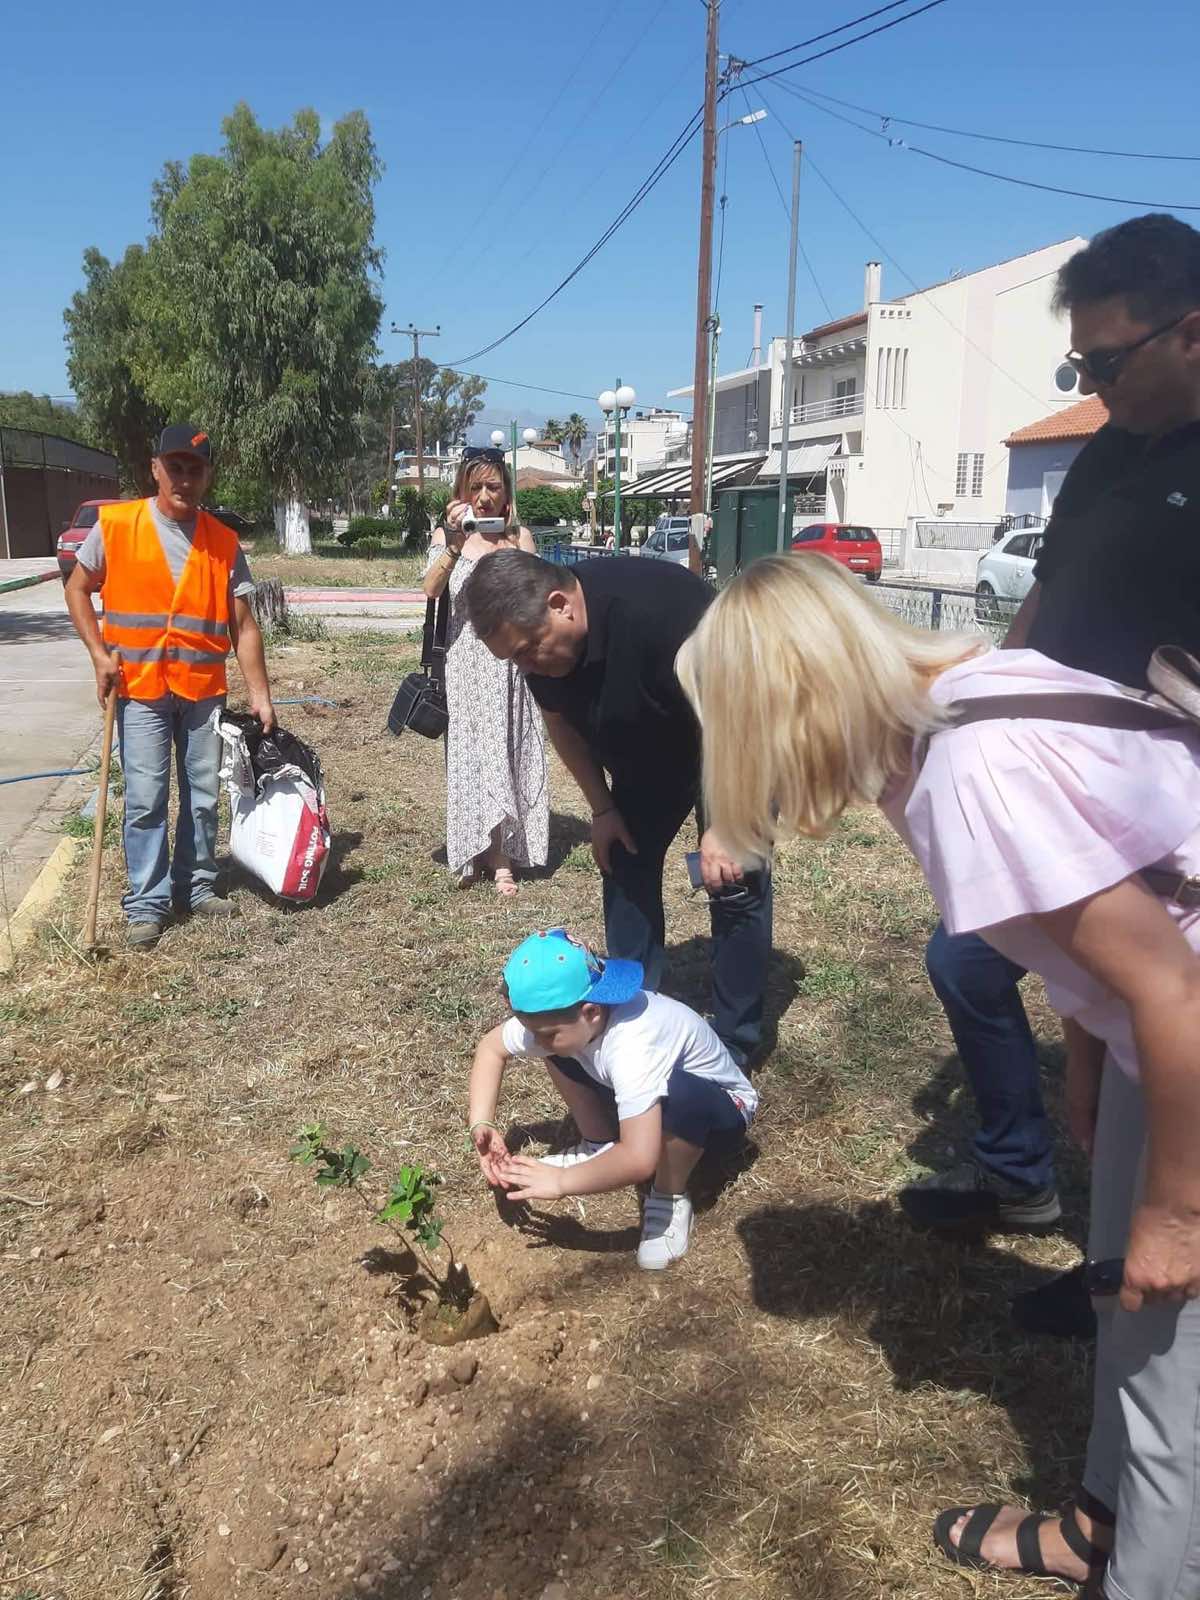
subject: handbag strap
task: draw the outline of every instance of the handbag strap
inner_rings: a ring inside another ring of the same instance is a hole
[[[420,664],[427,674],[439,682],[444,682],[446,645],[450,605],[449,584],[436,600],[428,598],[423,632],[421,660]]]

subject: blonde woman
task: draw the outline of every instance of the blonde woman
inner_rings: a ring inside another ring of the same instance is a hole
[[[1025,649],[987,651],[978,640],[919,632],[894,618],[830,561],[784,555],[755,562],[719,596],[679,655],[679,675],[703,723],[706,803],[711,824],[734,854],[761,856],[784,833],[820,834],[850,805],[877,802],[919,861],[951,933],[978,932],[1010,959],[1041,974],[1066,1025],[1071,1125],[1095,1159],[1089,1255],[1099,1326],[1092,1425],[1081,1492],[1062,1518],[1030,1516],[1014,1507],[959,1507],[940,1516],[933,1532],[942,1552],[961,1566],[1053,1573],[1117,1600],[1194,1600],[1200,1587],[1200,997],[1200,730],[1136,731],[1007,715],[952,726],[951,704],[1078,691],[1118,700],[1118,686]],[[1135,1195],[1110,1175],[1141,1162]]]
[[[465,449],[443,523],[433,535],[422,589],[433,600],[449,587],[451,608],[447,633],[446,686],[449,717],[447,736],[447,859],[461,887],[489,871],[498,894],[507,898],[519,893],[513,869],[546,864],[549,815],[544,736],[540,714],[517,668],[497,660],[475,635],[462,600],[463,586],[478,564],[502,548],[536,549],[530,533],[516,522],[512,482],[501,450],[470,448]],[[476,519],[501,519],[502,531],[482,531],[462,526],[471,512]]]

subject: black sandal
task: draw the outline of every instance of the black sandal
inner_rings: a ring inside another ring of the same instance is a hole
[[[1088,1566],[1089,1580],[1106,1565],[1110,1552],[1095,1545],[1087,1538],[1074,1514],[1076,1509],[1082,1510],[1098,1525],[1110,1528],[1115,1525],[1115,1517],[1109,1508],[1081,1488],[1067,1512],[1057,1519],[1053,1513],[1030,1513],[1016,1526],[1015,1533],[1019,1567],[1002,1567],[981,1556],[981,1544],[1004,1506],[994,1505],[953,1508],[942,1513],[933,1524],[933,1538],[941,1552],[953,1563],[973,1570],[1020,1573],[1029,1575],[1062,1577],[1049,1571],[1042,1560],[1039,1532],[1043,1524],[1057,1521],[1064,1541],[1073,1554]],[[969,1519],[956,1546],[950,1539],[950,1529],[964,1515]]]

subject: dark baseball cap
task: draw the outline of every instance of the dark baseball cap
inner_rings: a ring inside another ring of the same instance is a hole
[[[154,453],[158,458],[173,452],[193,455],[207,462],[211,461],[211,448],[208,433],[186,422],[170,425],[163,429]]]

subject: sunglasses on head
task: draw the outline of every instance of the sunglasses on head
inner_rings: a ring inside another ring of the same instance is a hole
[[[1176,327],[1190,314],[1190,310],[1152,330],[1141,338],[1125,346],[1094,349],[1085,353],[1071,351],[1067,353],[1065,359],[1077,372],[1100,384],[1111,385],[1117,382],[1130,356],[1138,350]]]
[[[503,466],[505,462],[505,452],[497,447],[476,447],[468,446],[463,449],[461,459],[465,462],[480,460],[496,465]]]

